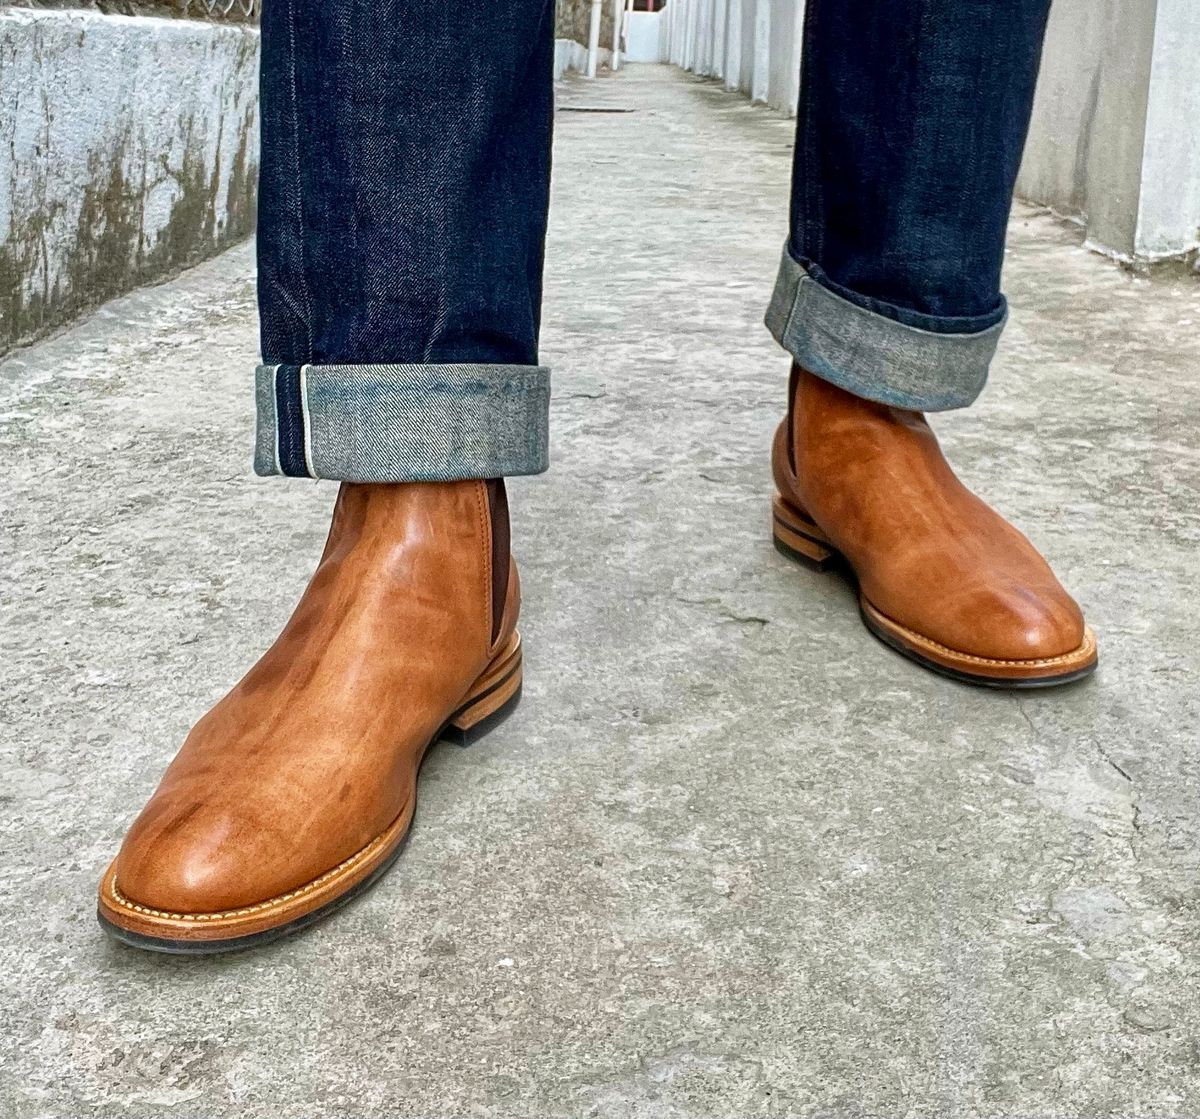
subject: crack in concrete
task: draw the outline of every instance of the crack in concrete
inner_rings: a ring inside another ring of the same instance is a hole
[[[694,606],[715,606],[719,615],[727,620],[741,624],[754,625],[764,627],[770,624],[769,619],[753,614],[739,614],[729,607],[719,598],[690,599],[680,596],[676,596],[676,600],[682,604]]]

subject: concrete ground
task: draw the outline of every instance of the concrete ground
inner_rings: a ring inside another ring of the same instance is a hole
[[[770,547],[768,441],[783,406],[787,362],[759,324],[785,228],[790,122],[678,71],[648,66],[566,92],[559,117],[544,359],[556,369],[552,473],[511,485],[526,597],[527,687],[519,714],[475,749],[440,748],[425,772],[418,825],[404,859],[374,891],[327,923],[277,946],[214,961],[153,957],[109,943],[93,920],[93,888],[122,835],[190,725],[266,647],[292,607],[320,548],[334,485],[251,477],[251,372],[256,356],[252,251],[242,247],[168,285],[139,293],[0,367],[0,449],[4,465],[0,781],[0,1114],[7,1119],[417,1117],[1192,1117],[1200,1115],[1198,888],[1200,861],[1199,645],[1200,284],[1136,279],[1080,248],[1075,231],[1025,207],[1015,213],[1006,283],[1014,311],[989,388],[977,407],[935,423],[961,473],[1044,548],[1102,636],[1101,671],[1079,687],[1026,696],[968,689],[924,672],[879,645],[860,626],[846,585],[788,564]]]

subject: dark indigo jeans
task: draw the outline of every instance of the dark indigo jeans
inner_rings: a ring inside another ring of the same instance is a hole
[[[365,481],[445,480],[540,472],[547,467],[549,373],[537,359],[552,120],[553,0],[460,0],[455,5],[391,0],[265,0],[262,19],[262,147],[258,249],[263,362],[257,373],[258,472]],[[807,0],[790,235],[767,316],[770,329],[801,366],[865,397],[923,410],[964,406],[980,392],[1006,314],[999,276],[1012,189],[1029,116],[1049,0]]]

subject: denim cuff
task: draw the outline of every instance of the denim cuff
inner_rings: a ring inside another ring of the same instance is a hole
[[[447,481],[541,473],[548,468],[548,425],[550,370],[535,366],[478,364],[430,365],[307,364],[303,365],[259,365],[256,374],[257,430],[254,465],[255,473],[365,482]]]
[[[776,284],[764,321],[775,338],[805,370],[863,398],[916,411],[940,411],[971,405],[981,392],[1008,314],[983,329],[961,333],[961,320],[947,320],[947,331],[918,328],[857,304],[819,283],[785,248]]]

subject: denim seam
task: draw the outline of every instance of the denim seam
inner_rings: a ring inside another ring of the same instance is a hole
[[[359,481],[442,481],[539,473],[548,468],[548,414],[551,371],[539,366],[478,364],[436,365],[259,365],[256,376],[257,427],[255,473]]]
[[[857,305],[818,283],[784,248],[777,282],[764,321],[774,337],[806,370],[857,395],[894,406],[924,411],[938,411],[966,406],[976,399],[986,382],[987,370],[1006,320],[974,333],[941,333],[910,326]]]
[[[311,359],[314,347],[312,333],[313,320],[312,309],[312,298],[308,283],[307,254],[307,237],[303,211],[304,207],[301,177],[299,94],[297,83],[296,56],[295,0],[289,0],[288,9],[289,57],[289,91],[291,95],[291,114],[292,132],[290,148],[293,156],[293,183],[296,188],[296,218],[299,229],[298,243],[300,248],[300,269],[299,284],[304,297],[305,308],[304,323],[306,342],[305,357]]]
[[[813,125],[818,111],[816,105],[818,84],[813,81],[812,68],[807,60],[813,55],[813,26],[817,17],[816,6],[822,0],[810,0],[804,11],[802,29],[801,69],[800,75],[802,103],[798,108],[803,130],[804,186],[803,242],[818,259],[824,256],[825,224],[814,220],[813,215],[824,213],[823,181],[817,165],[817,141]]]
[[[986,314],[970,316],[946,316],[914,311],[896,304],[889,303],[876,297],[861,294],[836,282],[816,262],[791,253],[792,259],[817,284],[843,299],[865,310],[911,328],[937,334],[976,334],[991,327],[1006,317],[1007,305],[1003,295],[999,295],[995,310]]]

